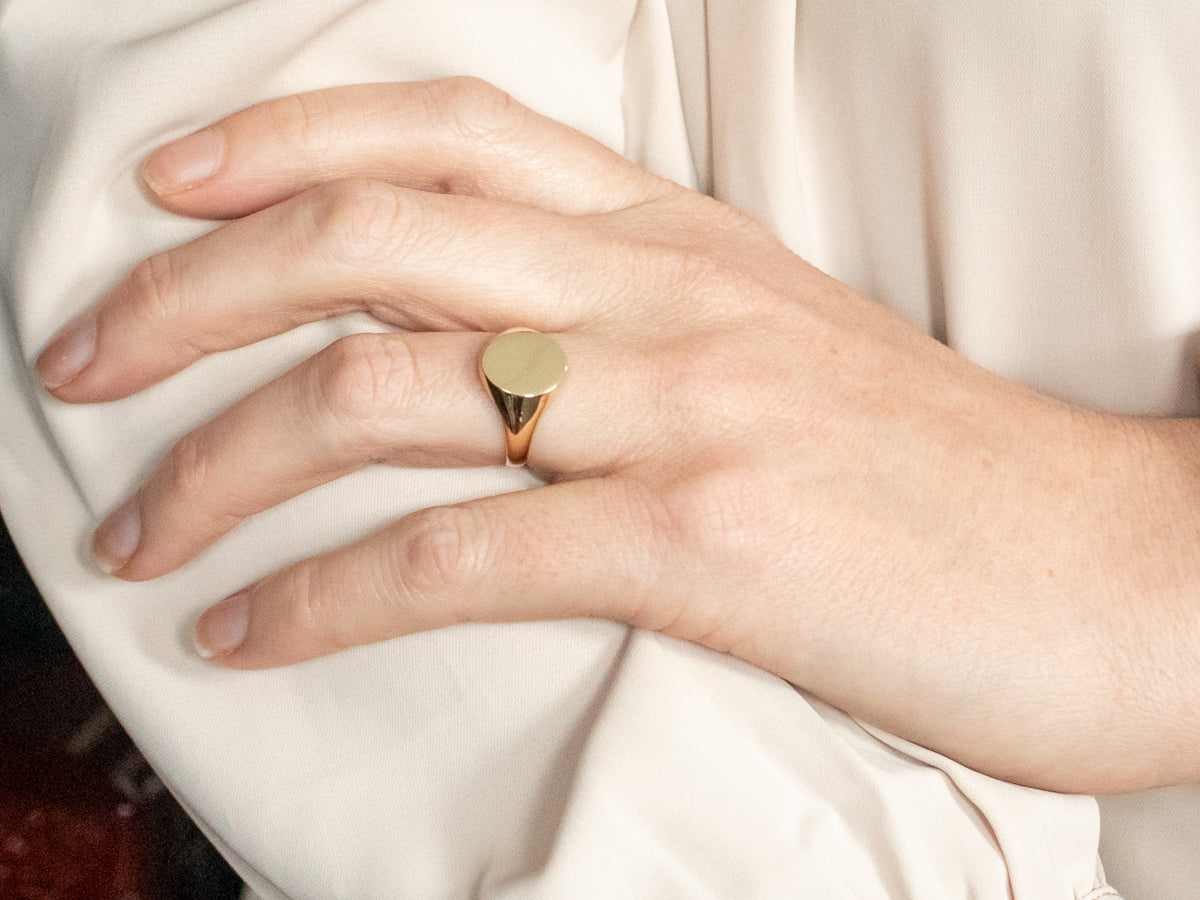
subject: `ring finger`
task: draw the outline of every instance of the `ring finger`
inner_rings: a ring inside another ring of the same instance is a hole
[[[504,460],[503,426],[477,375],[476,362],[490,335],[449,332],[409,334],[360,334],[343,339],[245,398],[216,418],[182,438],[157,466],[143,486],[100,525],[92,546],[102,566],[131,581],[157,577],[178,567],[246,518],[316,486],[375,462],[413,466],[488,465]],[[572,368],[540,425],[530,453],[530,466],[550,480],[601,474],[642,458],[647,434],[661,434],[662,424],[652,428],[639,421],[636,410],[657,411],[658,404],[647,401],[646,364],[636,348],[618,347],[593,336],[569,334],[558,337]],[[612,418],[613,408],[635,412]]]

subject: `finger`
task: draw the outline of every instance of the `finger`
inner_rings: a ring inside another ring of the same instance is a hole
[[[128,396],[188,366],[206,354],[243,346],[311,321],[360,310],[405,329],[499,331],[519,324],[545,331],[562,331],[624,309],[636,313],[649,286],[642,267],[612,263],[633,254],[628,238],[594,222],[479,199],[427,194],[372,181],[353,180],[326,185],[145,260],[94,308],[67,326],[40,355],[36,371],[55,396],[69,402],[98,402]],[[592,279],[580,273],[595,271],[602,261],[607,268]]]
[[[262,580],[207,611],[197,622],[196,637],[201,653],[234,668],[264,668],[290,664],[354,646],[459,623],[598,617],[634,622],[643,615],[647,585],[656,592],[656,616],[667,622],[675,618],[670,606],[682,601],[656,572],[659,566],[652,509],[636,483],[612,479],[589,479],[418,512],[355,544],[303,561]]]
[[[274,99],[236,113],[200,131],[160,148],[143,164],[143,180],[161,205],[179,213],[208,218],[234,218],[259,210],[320,183],[356,174],[422,190],[459,193],[529,204],[568,214],[602,212],[639,203],[672,189],[670,183],[646,172],[582,133],[531,111],[497,88],[478,79],[461,77],[429,82],[344,86]]]
[[[181,439],[163,459],[139,490],[100,526],[93,541],[96,557],[107,571],[127,580],[145,580],[172,571],[247,518],[316,486],[375,462],[411,466],[480,466],[504,463],[503,422],[477,375],[476,362],[490,335],[436,333],[406,335],[363,334],[344,338]],[[645,366],[634,353],[591,339],[566,334],[559,337],[572,369],[539,423],[529,459],[534,470],[548,478],[606,472],[640,453],[637,435],[662,430],[637,418],[638,398],[627,396],[642,382],[632,374]],[[610,414],[613,405],[631,412],[614,422]],[[657,404],[640,405],[649,415]]]

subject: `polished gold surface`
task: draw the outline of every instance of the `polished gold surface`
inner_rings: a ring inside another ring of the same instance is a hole
[[[537,423],[549,402],[552,393],[561,383],[567,371],[566,354],[552,337],[521,327],[504,332],[491,341],[481,355],[479,368],[482,379],[502,417],[505,426],[506,460],[509,466],[524,466]]]
[[[525,329],[514,329],[500,334],[489,343],[482,356],[481,368],[487,381],[503,392],[526,398],[541,396],[555,389],[567,371],[566,357],[558,343],[547,335]]]

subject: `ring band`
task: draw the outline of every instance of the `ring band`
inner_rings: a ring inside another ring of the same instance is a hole
[[[527,328],[513,328],[499,334],[483,349],[479,362],[480,376],[504,422],[506,463],[510,466],[524,466],[535,429],[554,392],[562,382],[567,370],[566,356],[560,345],[552,337]]]

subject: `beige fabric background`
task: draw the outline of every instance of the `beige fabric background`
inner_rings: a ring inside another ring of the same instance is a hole
[[[698,648],[597,621],[461,628],[403,639],[276,672],[229,673],[198,661],[187,648],[190,620],[209,603],[283,563],[355,537],[413,508],[532,485],[523,472],[369,470],[313,492],[249,522],[184,570],[148,585],[124,585],[94,573],[81,552],[92,526],[184,431],[363,320],[332,321],[207,361],[143,395],[101,407],[69,409],[38,392],[28,366],[52,333],[143,256],[209,228],[155,211],[137,191],[135,167],[151,148],[258,99],[332,84],[475,73],[665,174],[752,210],[803,255],[995,370],[1071,399],[1124,410],[1195,413],[1198,395],[1188,347],[1200,316],[1200,98],[1194,53],[1199,14],[1184,2],[1102,5],[1079,2],[789,2],[785,0],[472,0],[181,0],[168,4],[0,0],[0,337],[0,507],[41,588],[101,689],[167,782],[262,898],[661,896],[665,897],[1107,897],[1096,859],[1099,819],[1095,802],[1003,785],[847,718],[778,680]],[[1184,896],[1199,881],[1194,788],[1106,803],[1104,854],[1126,898]]]

